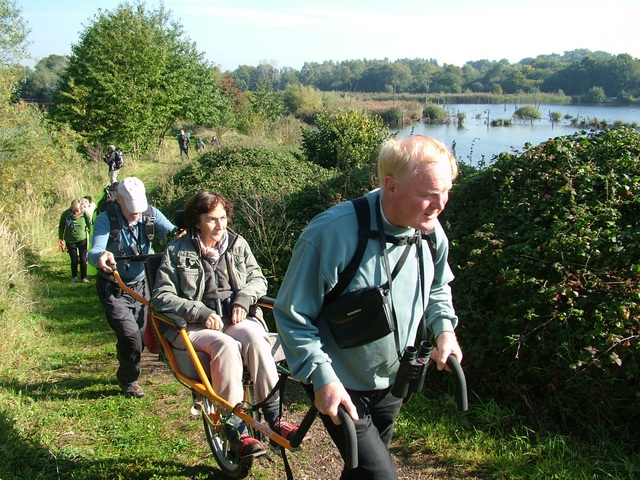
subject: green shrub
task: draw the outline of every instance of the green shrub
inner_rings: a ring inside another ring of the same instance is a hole
[[[562,413],[563,420],[588,426],[589,422],[610,422],[614,425],[639,424],[637,405],[640,361],[639,335],[640,297],[640,134],[631,129],[621,129],[604,132],[559,137],[517,154],[502,153],[491,166],[470,175],[462,175],[452,191],[450,201],[442,217],[451,242],[451,262],[456,278],[453,286],[455,304],[461,319],[459,334],[471,386],[480,392],[485,388],[519,404],[524,397],[529,408],[538,400]]]
[[[235,229],[248,240],[271,285],[276,288],[287,267],[293,245],[311,216],[317,213],[318,205],[327,204],[325,199],[332,198],[324,183],[335,174],[302,159],[294,149],[240,148],[223,148],[203,154],[175,176],[171,185],[160,195],[166,202],[159,205],[164,213],[172,216],[176,209],[182,208],[187,198],[200,191],[211,190],[223,195],[235,205],[231,228]]]
[[[445,109],[437,105],[433,104],[427,104],[423,110],[423,117],[427,123],[442,124],[449,124],[450,120],[449,116]]]
[[[540,119],[542,116],[540,112],[536,107],[532,106],[524,106],[517,109],[514,113],[513,117],[517,119],[523,119],[527,120]]]
[[[308,127],[303,130],[303,150],[308,160],[326,168],[337,168],[344,171],[369,166],[376,161],[376,157],[382,143],[388,135],[388,130],[380,117],[357,111],[341,111],[334,113],[321,111],[316,114],[315,121],[315,127]]]

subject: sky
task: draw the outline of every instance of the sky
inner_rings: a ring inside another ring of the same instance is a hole
[[[396,60],[405,58],[435,60],[440,65],[448,64],[463,66],[467,61],[505,59],[514,64],[525,58],[582,49],[618,54],[625,53],[640,59],[640,44],[635,35],[640,15],[640,0],[611,0],[607,2],[588,0],[456,0],[164,0],[165,7],[183,27],[186,34],[207,59],[225,71],[234,70],[240,65],[256,66],[266,62],[278,68],[289,67],[300,71],[305,62],[360,60]],[[83,31],[93,23],[98,10],[115,11],[125,0],[15,0],[31,32],[29,36],[32,60],[25,65],[33,66],[36,61],[52,54],[69,55],[73,44],[79,43]],[[158,0],[145,0],[146,9],[155,10],[160,4]]]

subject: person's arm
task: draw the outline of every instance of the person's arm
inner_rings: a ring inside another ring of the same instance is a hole
[[[175,225],[159,210],[155,207],[152,206],[152,212],[156,219],[154,225],[156,233],[162,241],[166,242],[169,237],[170,233],[175,229]]]
[[[91,220],[90,212],[86,209],[83,210],[83,214],[85,221],[85,229],[88,236],[91,229],[92,218]]]
[[[463,355],[456,338],[455,331],[458,321],[453,305],[452,294],[450,283],[454,278],[448,262],[448,253],[449,249],[448,240],[441,226],[438,224],[436,228],[436,249],[434,259],[434,278],[430,289],[427,307],[425,313],[425,319],[428,327],[433,333],[436,340],[436,344],[431,356],[437,363],[437,368],[441,370],[446,369],[446,362],[449,355],[453,354],[461,363]],[[424,251],[429,255],[426,245]]]
[[[110,232],[110,225],[108,216],[106,212],[101,212],[95,220],[93,235],[91,238],[91,248],[88,254],[88,262],[96,268],[101,270],[106,273],[110,273],[116,265],[115,259],[113,253],[108,251],[107,248]]]
[[[66,218],[68,210],[64,210],[62,214],[59,221],[58,235],[58,239],[60,240],[64,240],[64,234],[66,223]]]
[[[236,275],[237,289],[233,299],[232,314],[231,318],[232,323],[236,324],[244,320],[249,310],[250,306],[255,305],[259,298],[267,294],[267,281],[257,261],[245,239],[241,237],[237,238],[237,245],[231,253],[234,270],[232,274]],[[244,265],[236,265],[237,261],[243,262]],[[244,272],[240,278],[240,269]],[[242,255],[235,255],[239,253]]]
[[[69,210],[65,210],[62,214],[60,218],[58,232],[58,249],[63,252],[65,251],[64,236],[65,229],[66,225],[66,219],[67,211]]]
[[[343,385],[332,368],[329,356],[323,351],[322,344],[318,329],[313,322],[321,308],[324,295],[324,287],[320,278],[322,268],[321,255],[316,248],[303,240],[298,240],[286,275],[277,297],[274,307],[274,314],[279,333],[281,337],[283,349],[293,376],[304,382],[313,384],[316,396],[315,405],[321,413],[329,415],[335,424],[341,424],[338,414],[338,407],[342,404],[353,419],[358,420],[357,411]]]

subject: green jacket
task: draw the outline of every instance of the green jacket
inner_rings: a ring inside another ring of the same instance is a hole
[[[71,209],[69,208],[62,213],[59,223],[58,239],[63,240],[68,243],[76,243],[87,239],[91,224],[91,219],[86,211],[83,211],[83,214],[76,218],[70,215],[70,218],[73,222],[73,226],[67,225],[67,215],[71,214]]]
[[[188,323],[204,323],[214,310],[206,306],[202,301],[205,291],[205,275],[199,242],[193,231],[170,242],[165,251],[164,256],[158,271],[150,303],[157,312],[175,314],[181,317]],[[246,240],[229,229],[229,246],[218,262],[226,262],[229,281],[234,292],[231,304],[243,306],[250,314],[263,322],[261,310],[256,306],[257,300],[267,294],[267,282]],[[171,342],[179,333],[174,329],[168,329],[162,333]]]

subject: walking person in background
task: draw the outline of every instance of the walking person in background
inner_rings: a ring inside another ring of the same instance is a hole
[[[83,210],[87,212],[88,215],[92,222],[93,222],[93,216],[96,209],[96,205],[93,201],[91,196],[87,195],[80,200],[82,200]]]
[[[202,153],[205,151],[206,147],[206,146],[202,138],[199,138],[197,142],[197,151],[198,153]]]
[[[71,263],[71,282],[78,282],[78,267],[80,270],[80,275],[82,283],[89,283],[87,276],[87,253],[88,237],[91,226],[91,218],[87,211],[83,210],[82,199],[74,199],[71,203],[70,207],[63,212],[60,218],[58,233],[58,247],[60,251],[67,251],[70,257]]]
[[[104,162],[109,166],[109,178],[110,184],[114,184],[117,180],[118,171],[123,167],[124,163],[124,159],[123,152],[115,147],[114,145],[108,145],[108,152],[103,158]]]
[[[116,375],[123,394],[128,397],[144,397],[144,392],[138,381],[141,371],[141,356],[144,346],[143,341],[147,315],[146,306],[122,290],[110,277],[116,266],[124,283],[142,297],[149,298],[143,262],[116,262],[115,255],[135,256],[150,254],[154,237],[166,240],[175,227],[158,209],[147,204],[145,186],[138,178],[129,177],[117,183],[116,202],[111,204],[96,218],[92,239],[92,247],[89,253],[89,262],[98,269],[97,286],[98,295],[105,311],[108,323],[116,334],[117,341],[116,346],[119,365]]]
[[[189,153],[188,153],[190,141],[190,137],[188,133],[186,133],[182,128],[177,136],[180,152],[180,157],[186,156],[187,159],[189,159]]]
[[[328,320],[318,317],[327,295],[337,283],[340,274],[353,258],[359,241],[358,219],[353,202],[343,202],[316,216],[301,234],[274,306],[274,313],[285,355],[293,376],[302,381],[320,413],[325,427],[344,457],[345,444],[337,409],[342,406],[355,422],[358,446],[358,468],[351,470],[344,468],[341,479],[376,479],[393,480],[398,478],[389,447],[396,419],[403,401],[395,396],[392,388],[397,376],[401,353],[408,346],[413,346],[421,325],[431,332],[436,344],[430,355],[440,371],[445,367],[448,356],[453,355],[460,361],[463,357],[454,332],[458,320],[453,307],[450,285],[454,277],[448,264],[448,240],[437,217],[445,207],[457,170],[456,160],[442,143],[425,136],[416,135],[386,141],[378,157],[379,188],[364,195],[372,226],[379,234],[379,238],[368,240],[361,261],[345,291],[349,292],[375,286],[388,285],[391,316],[374,325],[371,316],[367,317],[365,327],[351,330],[351,337],[365,330],[376,333],[360,343],[341,348],[350,332],[334,335]],[[395,332],[388,328],[388,320],[393,320]],[[432,237],[432,243],[425,238],[426,233]]]

